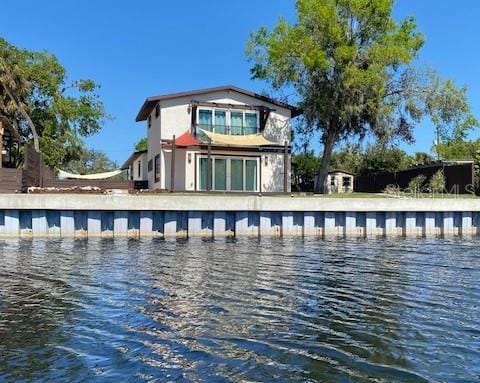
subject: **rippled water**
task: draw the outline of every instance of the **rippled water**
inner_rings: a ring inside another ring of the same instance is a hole
[[[334,240],[275,240],[204,241],[118,240],[0,241],[0,381],[76,381],[295,382],[415,382],[430,381],[463,382],[480,380],[480,274],[479,241],[447,240]]]

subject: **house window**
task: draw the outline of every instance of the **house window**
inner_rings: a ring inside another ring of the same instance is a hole
[[[227,134],[227,128],[226,111],[224,110],[215,110],[214,115],[214,132],[217,133],[223,134]]]
[[[243,133],[243,112],[231,112],[230,117],[231,134],[234,135],[242,135]]]
[[[140,159],[137,164],[137,178],[141,178],[141,168],[142,162]]]
[[[258,186],[259,158],[251,158],[216,156],[212,156],[211,159],[211,186],[211,190],[218,191],[249,191],[254,192],[258,191]],[[206,156],[199,157],[198,168],[198,190],[207,190],[207,176],[208,170],[207,168],[208,160]]]
[[[153,169],[153,161],[151,158],[148,162],[148,172],[151,172]]]
[[[212,110],[199,110],[199,120],[198,118],[200,130],[201,129],[209,131],[212,131],[213,122],[212,115]]]
[[[245,134],[256,134],[258,129],[258,115],[255,113],[245,113]]]
[[[160,181],[160,155],[156,155],[154,159],[155,166],[154,164],[155,170],[155,181],[156,183]]]
[[[152,123],[152,119],[150,115],[148,118],[148,128],[151,128]]]
[[[351,184],[351,178],[349,177],[343,177],[343,187],[348,188],[350,188]]]
[[[259,114],[255,111],[250,111],[234,110],[211,108],[199,108],[197,112],[198,116],[197,121],[198,121],[197,128],[204,130],[222,134],[240,135],[255,134],[259,133]]]
[[[158,103],[155,108],[155,117],[157,120],[160,114],[160,106]]]

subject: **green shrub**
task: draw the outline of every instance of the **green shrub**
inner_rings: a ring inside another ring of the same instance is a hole
[[[434,174],[431,178],[429,182],[429,187],[431,192],[434,193],[442,193],[445,189],[445,176],[443,170],[440,170]]]
[[[421,174],[417,176],[413,178],[412,178],[408,184],[408,189],[413,193],[419,193],[427,178],[425,175]]]

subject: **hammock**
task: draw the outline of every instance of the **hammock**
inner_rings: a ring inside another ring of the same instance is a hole
[[[75,179],[96,180],[105,179],[113,177],[122,173],[125,170],[118,170],[107,172],[102,173],[90,174],[83,175],[71,173],[58,169],[58,172],[59,178],[66,179]]]

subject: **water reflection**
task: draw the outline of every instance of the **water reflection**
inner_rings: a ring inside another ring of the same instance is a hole
[[[255,381],[365,382],[474,381],[480,377],[479,283],[478,241],[444,240],[345,240],[329,241],[293,239],[277,240],[201,241],[125,240],[81,240],[40,241],[0,240],[0,380],[21,381],[155,381],[224,382]]]

